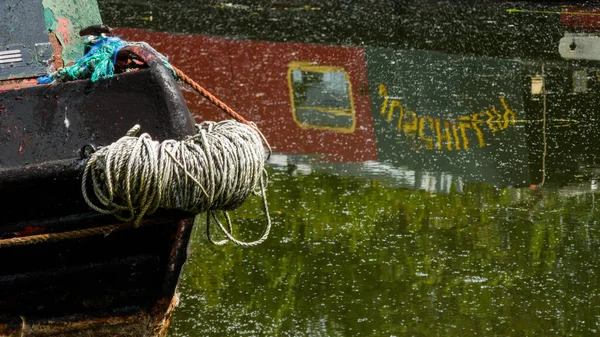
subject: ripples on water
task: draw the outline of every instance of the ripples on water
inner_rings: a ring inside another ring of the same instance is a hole
[[[271,1],[267,7],[257,1],[211,2],[100,0],[104,20],[127,39],[148,41],[178,66],[258,125],[276,150],[269,164],[270,181],[268,195],[273,223],[272,236],[262,245],[248,249],[232,246],[214,247],[207,242],[201,220],[196,227],[180,288],[182,301],[174,316],[169,336],[505,336],[596,335],[600,329],[599,220],[596,204],[598,184],[598,109],[600,98],[597,9],[593,3],[566,6],[519,2],[422,2],[313,1],[303,7],[288,1]],[[249,238],[259,234],[263,221],[259,199],[252,199],[234,213],[238,235]],[[213,108],[191,92],[183,92],[197,120],[223,118]]]
[[[495,188],[482,183],[465,183],[462,192],[456,191],[454,183],[447,193],[398,188],[389,176],[381,176],[382,167],[369,171],[374,175],[367,179],[330,173],[317,168],[308,171],[292,165],[272,165],[270,196],[275,223],[271,239],[261,247],[245,250],[234,247],[216,248],[208,245],[198,229],[182,284],[182,306],[177,310],[171,335],[234,335],[333,336],[364,335],[374,336],[409,335],[539,335],[592,334],[597,330],[599,306],[597,294],[599,237],[595,204],[596,194],[581,187],[574,189]],[[255,201],[236,212],[240,228],[255,227],[260,219],[260,205]]]

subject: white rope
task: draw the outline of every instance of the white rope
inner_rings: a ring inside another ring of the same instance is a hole
[[[147,133],[134,137],[140,127],[136,125],[123,137],[111,145],[101,148],[90,156],[84,171],[82,181],[82,194],[88,205],[96,211],[106,214],[112,214],[122,221],[128,222],[133,221],[137,228],[144,216],[151,214],[159,208],[184,210],[198,214],[207,211],[207,228],[209,240],[215,244],[222,244],[228,241],[244,246],[252,246],[262,243],[268,236],[271,225],[266,198],[266,173],[264,166],[267,157],[263,145],[264,137],[257,130],[255,125],[250,126],[231,120],[220,122],[204,122],[196,126],[197,134],[180,141],[173,140],[155,141]],[[258,240],[251,242],[244,242],[233,237],[231,220],[225,212],[229,230],[225,228],[217,218],[216,211],[228,211],[240,207],[250,194],[259,194],[263,199],[263,206],[267,219],[265,230]],[[223,241],[214,241],[210,234],[210,218],[211,214],[226,237]],[[93,190],[94,201],[87,195]]]

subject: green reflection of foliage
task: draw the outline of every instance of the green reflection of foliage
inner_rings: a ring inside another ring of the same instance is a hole
[[[499,189],[483,184],[467,184],[461,193],[436,194],[388,187],[376,181],[322,174],[295,176],[274,170],[269,191],[270,208],[274,218],[274,230],[268,241],[259,247],[244,249],[232,246],[216,247],[207,244],[201,223],[197,228],[182,284],[182,304],[175,314],[171,336],[269,335],[276,336],[363,336],[408,335],[437,336],[591,334],[597,327],[600,312],[598,267],[599,235],[595,227],[599,219],[595,212],[595,194],[566,197],[560,190]],[[261,217],[260,201],[252,199],[236,213],[239,235],[248,238],[258,234]]]

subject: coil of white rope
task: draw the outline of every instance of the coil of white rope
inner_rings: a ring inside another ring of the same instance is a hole
[[[206,122],[196,125],[197,133],[182,140],[154,141],[148,133],[135,137],[140,128],[138,124],[119,140],[92,153],[84,170],[81,189],[84,199],[91,208],[101,213],[110,214],[125,222],[133,222],[138,227],[144,216],[151,214],[159,208],[184,210],[198,214],[207,211],[207,228],[209,241],[217,245],[230,241],[243,246],[252,246],[263,242],[269,235],[271,224],[266,197],[267,176],[264,165],[271,152],[267,142],[254,125],[248,125],[232,120],[217,122]],[[232,210],[240,206],[252,193],[263,197],[263,206],[267,220],[263,233],[258,240],[250,242],[240,241],[233,236],[230,216],[225,212],[228,229],[217,219],[216,212]],[[214,241],[210,234],[210,219],[211,215],[225,236],[224,240]]]

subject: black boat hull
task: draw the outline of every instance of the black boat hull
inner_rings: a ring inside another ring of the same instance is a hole
[[[86,205],[81,192],[81,177],[84,166],[86,149],[110,144],[120,138],[135,124],[158,139],[180,139],[194,132],[194,123],[172,74],[163,66],[155,65],[94,83],[88,80],[11,89],[4,84],[0,100],[0,194],[0,262],[0,335],[50,336],[54,335],[69,336],[160,335],[165,333],[170,313],[176,303],[175,290],[186,252],[193,221],[190,214],[179,212],[160,212],[145,219],[139,228],[120,222],[111,215],[96,214]]]

